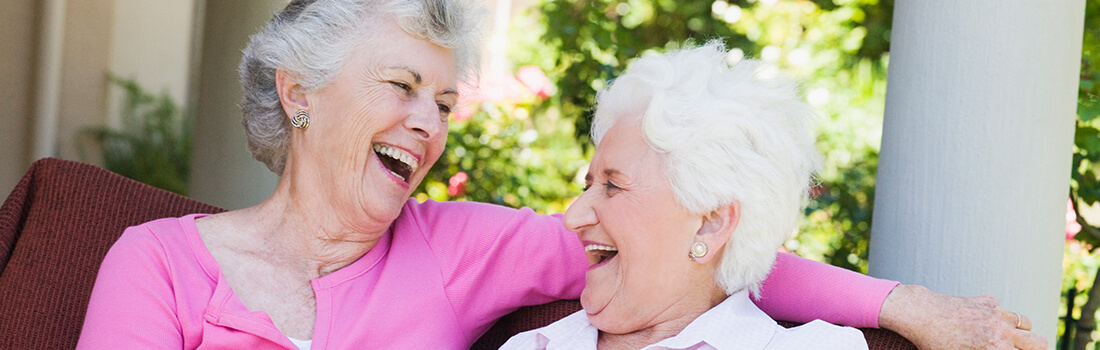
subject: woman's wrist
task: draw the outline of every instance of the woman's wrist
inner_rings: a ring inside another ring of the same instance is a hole
[[[927,303],[937,294],[922,286],[901,284],[893,289],[886,297],[880,310],[878,321],[879,327],[896,332],[907,338],[912,339],[913,326],[923,324],[919,313],[913,311],[927,309]]]

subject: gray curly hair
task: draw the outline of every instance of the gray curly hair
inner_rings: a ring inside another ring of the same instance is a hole
[[[251,36],[238,69],[243,92],[242,113],[249,148],[254,158],[264,163],[272,172],[281,175],[285,167],[290,137],[290,124],[279,99],[275,79],[276,69],[281,69],[292,77],[307,91],[314,91],[323,87],[334,79],[355,42],[373,34],[371,30],[388,19],[392,19],[408,34],[452,50],[454,54],[457,74],[460,80],[467,81],[477,76],[478,46],[481,36],[480,20],[481,14],[466,0],[293,0],[281,11],[275,14],[265,28]]]

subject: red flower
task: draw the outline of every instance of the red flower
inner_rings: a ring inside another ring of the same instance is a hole
[[[465,194],[465,184],[468,179],[468,175],[464,172],[459,172],[453,176],[449,179],[448,194],[452,197]]]
[[[811,198],[816,198],[825,193],[829,191],[828,190],[825,186],[824,184],[816,184],[816,185],[810,188],[808,192],[808,196]]]
[[[1077,218],[1076,214],[1073,209],[1073,205],[1071,200],[1067,200],[1066,227],[1065,238],[1068,242],[1068,240],[1073,240],[1076,234],[1081,231],[1082,227],[1076,220]]]

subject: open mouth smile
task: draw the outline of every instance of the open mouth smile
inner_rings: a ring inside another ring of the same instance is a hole
[[[609,262],[612,258],[616,256],[618,252],[617,248],[612,246],[599,244],[587,244],[584,248],[586,253],[594,256],[598,258],[597,262],[589,267],[590,269],[601,266]]]
[[[383,166],[393,175],[403,181],[408,183],[410,175],[418,169],[418,158],[410,153],[397,147],[381,144],[374,144],[373,148]]]

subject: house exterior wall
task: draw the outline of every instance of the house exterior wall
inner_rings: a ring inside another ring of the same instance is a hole
[[[198,200],[227,209],[239,209],[257,204],[271,194],[279,179],[261,163],[252,159],[246,144],[239,106],[241,98],[240,86],[236,70],[249,36],[263,26],[272,13],[286,5],[286,0],[264,0],[260,1],[206,1],[203,43],[194,134],[190,196]]]
[[[38,2],[19,0],[0,0],[0,26],[0,34],[4,39],[4,49],[0,51],[0,75],[4,82],[0,87],[0,151],[0,188],[0,192],[6,196],[22,176],[29,164],[27,157],[28,138],[33,112],[33,100],[36,44],[36,27],[38,23]]]

